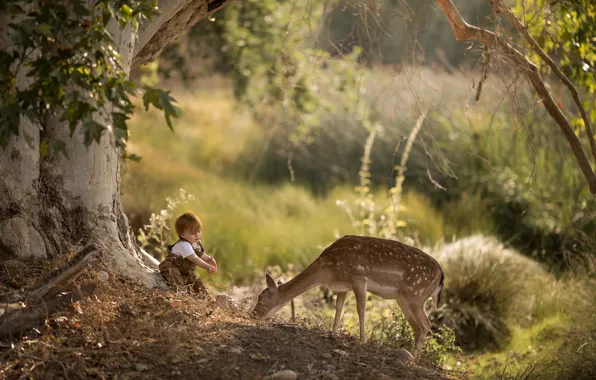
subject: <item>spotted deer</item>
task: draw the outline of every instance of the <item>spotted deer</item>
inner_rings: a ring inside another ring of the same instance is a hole
[[[433,300],[432,309],[438,307],[444,279],[444,273],[436,260],[421,250],[396,241],[362,236],[345,236],[337,240],[324,250],[320,256],[303,271],[289,281],[280,285],[276,283],[270,275],[266,273],[267,288],[260,293],[253,314],[259,318],[270,318],[295,297],[319,285],[325,285],[337,294],[336,311],[332,332],[337,332],[344,303],[348,291],[354,291],[356,299],[361,341],[366,341],[365,330],[365,312],[368,292],[386,299],[395,299],[405,317],[413,329],[415,336],[415,349],[413,353],[414,360],[418,361],[430,323],[424,307],[427,299],[432,296]]]

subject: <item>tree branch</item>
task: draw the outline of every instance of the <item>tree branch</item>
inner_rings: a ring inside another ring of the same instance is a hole
[[[135,48],[131,69],[133,70],[148,62],[152,61],[158,57],[165,46],[179,36],[187,31],[199,21],[211,13],[217,11],[226,4],[229,0],[161,0],[159,3],[160,14],[151,20],[142,23],[139,29],[138,38]]]
[[[511,61],[521,68],[541,99],[547,111],[557,124],[566,138],[585,177],[592,194],[596,194],[596,176],[578,138],[575,134],[569,121],[561,111],[548,90],[536,65],[527,59],[523,54],[504,39],[492,32],[469,24],[465,21],[451,0],[435,0],[437,4],[442,10],[451,26],[457,40],[472,40],[480,42],[487,45],[498,47]]]
[[[581,114],[587,133],[592,155],[596,162],[596,146],[590,120],[579,96],[579,93],[577,89],[568,77],[563,73],[559,67],[546,53],[529,33],[527,28],[513,13],[510,8],[503,4],[501,0],[497,0],[497,11],[504,13],[507,18],[525,38],[530,44],[533,49],[552,70],[567,87],[571,93],[575,103]]]

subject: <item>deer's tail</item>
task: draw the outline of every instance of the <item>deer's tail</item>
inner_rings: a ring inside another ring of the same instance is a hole
[[[445,272],[441,271],[441,276],[439,284],[432,297],[434,301],[431,307],[431,311],[436,311],[438,308],[440,302],[442,290],[443,290],[444,277],[444,273]]]

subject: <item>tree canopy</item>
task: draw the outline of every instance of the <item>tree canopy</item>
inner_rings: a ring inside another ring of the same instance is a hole
[[[128,79],[128,70],[124,69],[113,37],[109,30],[110,24],[133,31],[137,30],[140,22],[158,14],[157,0],[130,1],[96,0],[92,7],[85,6],[84,1],[61,2],[40,0],[10,1],[0,3],[0,11],[13,33],[11,41],[3,41],[0,53],[0,85],[4,90],[0,95],[0,145],[5,147],[12,136],[18,135],[20,122],[23,116],[42,129],[48,118],[57,116],[68,124],[71,136],[79,129],[84,136],[83,143],[88,146],[94,141],[98,142],[107,130],[118,146],[125,146],[129,135],[127,121],[135,108],[130,98],[140,88]],[[143,98],[146,109],[151,105],[163,110],[168,126],[172,128],[171,118],[179,113],[172,103],[174,99],[166,92],[145,85]],[[49,145],[43,140],[40,147],[42,158],[50,150],[64,152],[64,141],[56,140]],[[17,79],[19,73],[24,73],[27,83],[19,83]]]

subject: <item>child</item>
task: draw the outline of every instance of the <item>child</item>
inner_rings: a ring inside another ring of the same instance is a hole
[[[168,256],[159,266],[160,271],[170,286],[178,288],[185,288],[196,293],[205,298],[210,298],[204,285],[201,279],[197,278],[195,274],[195,268],[198,266],[207,270],[211,275],[217,271],[217,264],[213,257],[206,255],[203,247],[200,241],[202,234],[201,227],[201,223],[198,217],[191,213],[186,213],[177,218],[175,224],[175,228],[180,240],[168,247]]]

